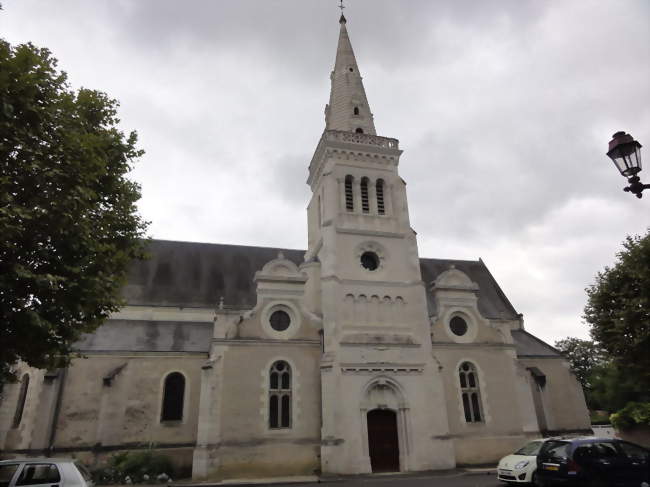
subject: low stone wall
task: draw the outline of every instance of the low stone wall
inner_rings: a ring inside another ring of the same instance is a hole
[[[645,447],[650,449],[650,426],[636,426],[638,427],[627,429],[621,430],[617,430],[617,437],[626,441],[629,441]]]

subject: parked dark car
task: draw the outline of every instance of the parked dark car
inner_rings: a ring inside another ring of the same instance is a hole
[[[564,485],[604,487],[650,487],[650,451],[638,445],[618,439],[588,437],[584,438],[548,440],[542,447],[537,458],[537,479],[540,486]]]

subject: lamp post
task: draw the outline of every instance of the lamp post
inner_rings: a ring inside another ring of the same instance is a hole
[[[650,189],[650,185],[641,183],[640,179],[637,175],[642,169],[640,148],[643,146],[630,135],[622,131],[614,134],[612,139],[609,143],[609,150],[607,154],[612,160],[622,176],[628,178],[629,186],[624,188],[624,191],[633,193],[641,199],[643,190]]]

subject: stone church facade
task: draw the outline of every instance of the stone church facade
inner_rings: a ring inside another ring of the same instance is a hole
[[[307,251],[152,240],[149,260],[134,263],[124,293],[127,305],[94,333],[84,337],[76,346],[83,355],[64,370],[40,371],[17,365],[20,382],[5,387],[0,404],[0,450],[5,457],[38,454],[75,455],[92,462],[118,450],[153,448],[168,455],[196,479],[310,473],[341,474],[442,469],[492,462],[534,436],[589,431],[589,420],[583,394],[565,359],[554,349],[524,330],[523,322],[482,261],[419,258],[415,231],[410,226],[405,184],[397,172],[401,151],[397,139],[378,136],[344,20],[342,16],[325,129],[309,166],[308,246]]]

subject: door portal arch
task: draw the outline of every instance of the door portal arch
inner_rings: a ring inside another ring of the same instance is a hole
[[[402,387],[392,378],[383,376],[373,378],[363,389],[361,405],[361,412],[363,447],[370,471],[374,472],[409,471],[408,457],[409,453],[409,422],[408,409]]]

